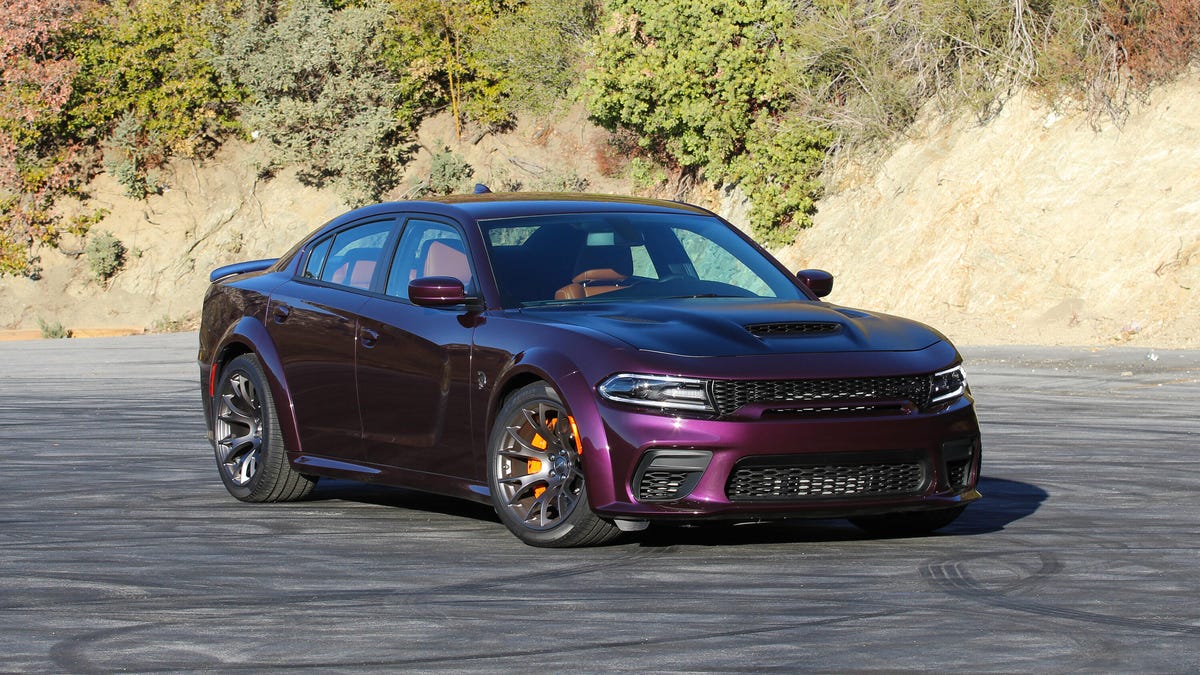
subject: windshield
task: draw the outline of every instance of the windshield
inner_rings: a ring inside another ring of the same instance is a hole
[[[507,307],[570,302],[649,300],[672,298],[720,297],[807,299],[793,280],[720,221],[710,216],[679,214],[629,214],[595,213],[553,215],[485,220],[480,222],[503,304]]]

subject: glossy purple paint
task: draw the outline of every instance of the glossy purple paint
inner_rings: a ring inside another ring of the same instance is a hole
[[[791,281],[796,299],[692,298],[505,307],[480,221],[538,214],[712,215],[696,207],[657,201],[569,196],[486,195],[437,201],[382,204],[352,211],[323,226],[272,265],[251,264],[215,281],[205,299],[200,338],[201,388],[211,437],[213,404],[208,373],[243,352],[255,352],[266,370],[290,460],[305,473],[381,482],[487,502],[487,441],[504,398],[521,386],[540,379],[554,388],[578,425],[589,504],[601,517],[658,520],[852,515],[946,508],[978,499],[979,430],[969,392],[942,405],[919,409],[910,402],[893,413],[874,415],[772,416],[767,409],[786,409],[789,404],[751,405],[727,416],[664,412],[607,401],[597,393],[598,384],[614,373],[642,373],[719,380],[762,380],[925,376],[960,364],[958,352],[941,334],[916,322],[818,302],[832,288],[832,276],[815,269],[792,275],[742,234],[733,231]],[[457,230],[473,273],[469,287],[454,277],[419,277],[407,283],[407,299],[383,294],[384,275],[377,270],[371,288],[353,288],[304,276],[308,246],[350,225],[392,219],[398,234],[407,219],[437,220]],[[899,451],[915,453],[927,467],[930,479],[921,494],[734,502],[726,493],[730,473],[739,460],[752,457],[853,456]],[[652,449],[704,450],[713,453],[702,478],[685,497],[666,501],[638,500],[631,482],[642,458]],[[775,321],[836,323],[839,330],[826,335],[766,339],[749,334],[744,326]],[[947,443],[968,443],[973,449],[964,479],[951,485],[942,453]]]

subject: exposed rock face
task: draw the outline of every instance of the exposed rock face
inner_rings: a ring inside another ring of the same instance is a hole
[[[1194,347],[1200,345],[1200,110],[1200,76],[1193,75],[1158,91],[1119,129],[1107,125],[1097,132],[1083,115],[1056,113],[1028,95],[1009,102],[998,118],[981,127],[968,115],[949,125],[926,124],[891,152],[872,174],[848,179],[821,203],[815,226],[780,255],[792,267],[825,267],[837,276],[831,301],[889,311],[927,321],[963,343],[1096,344],[1128,343],[1155,346]]]
[[[93,279],[82,254],[83,242],[65,241],[61,251],[41,249],[42,277],[38,280],[4,278],[0,307],[0,328],[34,328],[38,318],[60,322],[68,328],[147,328],[196,316],[212,268],[237,261],[279,256],[301,236],[346,208],[332,193],[303,186],[288,172],[267,181],[257,179],[252,153],[243,144],[228,144],[216,157],[202,165],[188,161],[175,161],[165,172],[166,192],[143,201],[130,200],[112,178],[102,173],[90,184],[88,209],[105,208],[110,214],[92,230],[112,232],[126,247],[126,266],[106,283]]]

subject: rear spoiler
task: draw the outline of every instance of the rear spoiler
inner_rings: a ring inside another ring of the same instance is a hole
[[[278,261],[278,258],[272,258],[241,262],[217,268],[210,273],[210,282],[215,282],[226,277],[241,274],[265,270]]]

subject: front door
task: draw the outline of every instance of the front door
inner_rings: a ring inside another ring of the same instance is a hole
[[[367,462],[446,476],[483,480],[469,456],[472,441],[470,420],[472,317],[463,307],[440,309],[416,306],[407,300],[407,285],[412,279],[430,276],[455,276],[470,290],[472,275],[461,234],[451,223],[413,218],[406,223],[385,283],[385,297],[373,297],[360,309],[360,339],[357,354],[360,408],[362,417],[364,451]]]

